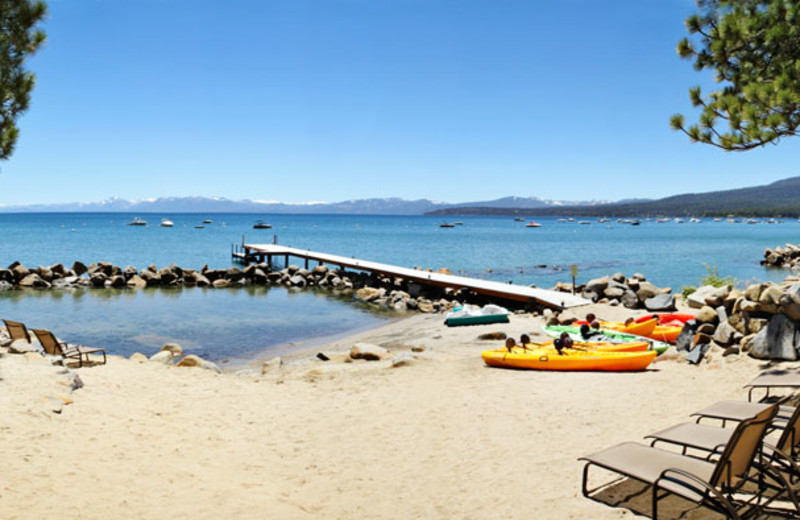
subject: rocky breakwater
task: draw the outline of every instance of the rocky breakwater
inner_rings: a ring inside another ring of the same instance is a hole
[[[768,248],[765,249],[763,258],[759,263],[767,267],[783,268],[790,269],[795,272],[800,271],[800,245],[794,245],[786,243],[784,247]]]
[[[359,301],[396,311],[443,312],[463,303],[489,303],[487,299],[463,290],[457,291],[418,284],[399,278],[359,272],[351,272],[322,265],[307,270],[293,264],[277,271],[266,263],[251,264],[243,268],[210,269],[207,265],[197,269],[188,269],[173,264],[160,268],[152,264],[140,270],[133,266],[119,266],[106,262],[99,262],[88,265],[75,261],[70,268],[61,263],[50,266],[27,267],[16,261],[5,269],[0,269],[0,291],[17,289],[66,290],[83,287],[93,289],[136,289],[156,287],[200,287],[215,288],[238,287],[253,285],[304,288],[316,287],[340,296],[353,296]],[[437,272],[448,272],[445,268]]]
[[[794,361],[800,359],[800,278],[789,277],[781,283],[762,283],[749,285],[744,291],[728,286],[719,287],[703,286],[687,297],[688,306],[697,309],[696,320],[686,324],[677,341],[678,350],[697,351],[701,355],[712,348],[720,348],[724,355],[746,353],[752,357],[762,359]]]
[[[675,296],[670,287],[660,288],[649,282],[643,274],[635,273],[629,278],[622,273],[590,280],[585,284],[576,286],[574,291],[584,298],[594,302],[616,306],[621,305],[630,309],[645,309],[652,312],[671,311],[675,310]],[[572,284],[566,283],[558,283],[553,289],[564,292],[572,292]]]

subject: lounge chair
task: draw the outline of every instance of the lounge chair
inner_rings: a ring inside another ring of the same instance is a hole
[[[748,383],[743,387],[748,389],[748,401],[752,401],[753,391],[757,389],[765,389],[766,393],[762,400],[766,400],[770,398],[770,390],[774,388],[788,388],[796,390],[800,390],[800,370],[775,369],[764,372]]]
[[[80,346],[71,346],[58,340],[50,331],[37,329],[32,330],[45,350],[46,354],[61,356],[63,364],[69,359],[78,359],[79,367],[83,366],[84,361],[90,362],[89,354],[96,353],[102,353],[103,357],[103,365],[107,361],[105,348],[92,348]]]
[[[23,323],[7,320],[3,320],[9,335],[12,341],[19,340],[23,340],[31,344],[32,340],[30,334],[27,328]]]
[[[794,498],[791,488],[782,474],[767,467],[759,467],[760,473],[756,480],[759,484],[759,494],[746,501],[735,495],[749,481],[748,476],[762,445],[762,440],[771,421],[777,412],[778,404],[772,404],[752,418],[744,420],[737,425],[715,462],[660,449],[633,442],[623,443],[579,459],[587,462],[583,470],[582,489],[584,496],[591,498],[592,493],[609,485],[604,484],[592,490],[587,487],[590,466],[595,466],[617,473],[652,486],[652,520],[658,519],[658,501],[668,494],[674,494],[723,514],[730,518],[739,519],[761,511],[774,497],[762,504],[764,481],[768,478],[778,484],[771,486],[789,493]]]

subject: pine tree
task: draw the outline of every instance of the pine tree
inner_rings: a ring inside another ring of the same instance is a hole
[[[24,68],[25,61],[45,42],[45,34],[36,27],[46,14],[46,6],[42,1],[20,0],[0,0],[0,160],[7,160],[13,152],[19,133],[16,123],[17,118],[29,108],[30,96],[35,84],[35,75]]]
[[[800,0],[697,0],[698,14],[691,15],[685,22],[691,38],[685,38],[677,45],[677,52],[682,58],[693,60],[695,70],[711,69],[715,71],[715,80],[721,88],[704,96],[699,86],[689,89],[690,102],[701,111],[697,123],[686,127],[683,114],[674,114],[670,121],[671,128],[685,132],[693,142],[705,143],[730,151],[746,151],[771,143],[776,144],[782,137],[797,135],[800,124]]]

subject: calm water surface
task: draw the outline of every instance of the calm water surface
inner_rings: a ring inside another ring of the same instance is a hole
[[[750,225],[705,220],[701,223],[644,223],[640,226],[591,221],[589,225],[537,218],[543,227],[530,229],[508,217],[458,217],[464,225],[440,229],[441,218],[427,217],[198,214],[139,215],[150,223],[145,227],[124,226],[136,215],[116,214],[0,214],[0,266],[18,260],[28,266],[104,261],[141,268],[149,264],[162,266],[174,263],[189,268],[230,266],[230,244],[241,243],[243,235],[248,243],[270,243],[275,235],[280,244],[411,267],[445,267],[463,275],[549,287],[559,281],[569,281],[569,264],[579,265],[578,282],[616,272],[641,272],[659,286],[679,287],[697,282],[706,272],[702,264],[717,265],[721,275],[731,275],[742,281],[783,279],[787,272],[763,269],[758,263],[765,247],[800,242],[800,222]],[[124,354],[155,351],[167,340],[178,341],[188,351],[216,360],[254,355],[271,346],[374,326],[393,316],[373,314],[351,302],[308,291],[296,292],[280,288],[206,290],[193,288],[181,290],[37,292],[0,292],[0,316],[24,321],[35,327],[51,328],[62,337]],[[252,230],[252,224],[260,218],[274,225],[272,230]],[[175,228],[162,228],[157,225],[162,216],[174,220]],[[203,229],[194,229],[204,217],[214,220]]]

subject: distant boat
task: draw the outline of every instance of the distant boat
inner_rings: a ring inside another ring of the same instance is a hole
[[[721,222],[722,219],[717,217],[718,218],[714,218],[713,221],[716,222]]]
[[[139,217],[134,217],[134,219],[126,224],[128,226],[146,226],[147,224],[148,223]]]
[[[563,218],[559,218],[558,221],[559,222],[566,222],[567,220]],[[517,220],[519,221],[523,221],[525,220],[521,218],[519,219]]]
[[[570,217],[569,219],[568,217],[568,222],[574,222],[575,220],[574,218]]]
[[[456,221],[455,223],[454,221],[454,225],[458,226],[462,226],[464,223],[460,221]]]
[[[531,221],[524,226],[527,228],[537,228],[541,227],[541,224]]]
[[[443,223],[438,226],[441,228],[454,228],[455,226],[455,224],[447,223]]]
[[[213,221],[209,219],[205,219],[201,222],[204,224],[211,224]]]
[[[513,220],[516,222],[523,222],[526,220],[522,217],[517,217]]]
[[[204,229],[204,226],[202,225],[197,225],[193,227],[196,229]]]
[[[693,217],[694,218],[690,218],[690,222],[693,223],[701,223],[701,220]]]
[[[750,224],[758,224],[761,222],[757,219],[752,218],[745,221],[747,222],[745,223]]]
[[[161,227],[172,227],[174,226],[174,222],[167,218],[162,218],[160,224]]]
[[[581,225],[590,225],[591,223],[590,221],[582,220],[578,222]]]
[[[262,221],[259,221],[253,225],[253,229],[271,229],[272,225],[268,223],[266,223]]]
[[[638,220],[633,220],[629,223],[633,226],[637,226],[641,225],[641,222]]]
[[[609,219],[605,218],[598,218],[597,221],[599,223],[605,223],[609,222]]]

